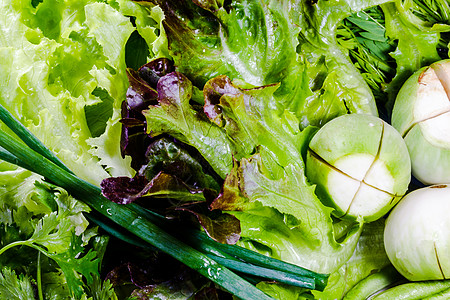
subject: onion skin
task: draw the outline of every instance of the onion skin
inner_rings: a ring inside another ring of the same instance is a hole
[[[392,126],[398,130],[404,138],[410,154],[412,165],[412,175],[426,185],[450,183],[450,60],[443,60],[432,64],[417,71],[404,84],[397,95],[392,114]]]
[[[416,190],[406,195],[391,212],[386,221],[384,236],[385,249],[391,262],[398,271],[407,279],[413,281],[450,279],[450,273],[450,192],[450,187],[446,185],[435,185]]]

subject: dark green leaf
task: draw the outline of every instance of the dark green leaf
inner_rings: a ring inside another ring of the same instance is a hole
[[[381,35],[375,34],[371,32],[360,32],[360,35],[365,38],[369,40],[381,42],[385,42],[387,41],[383,34]]]
[[[375,36],[379,36],[384,37],[385,31],[384,27],[383,27],[373,19],[368,18],[368,16],[363,14],[356,14],[356,16],[351,16],[346,19],[348,20],[363,30]]]
[[[197,188],[208,188],[219,191],[220,187],[219,183],[215,179],[217,176],[208,175],[213,172],[196,149],[192,149],[181,143],[165,137],[152,142],[147,149],[146,155],[147,163],[141,167],[139,173],[145,176],[148,180],[152,180],[158,173],[162,171],[175,176],[190,186]]]
[[[104,133],[107,123],[108,119],[112,117],[114,99],[110,96],[106,90],[97,87],[91,94],[99,98],[99,103],[92,105],[84,107],[86,117],[86,121],[90,131],[93,137],[97,137]]]
[[[137,70],[143,65],[147,62],[147,59],[150,53],[148,46],[145,40],[140,35],[136,29],[131,35],[128,40],[125,46],[125,60],[127,67],[132,69]]]

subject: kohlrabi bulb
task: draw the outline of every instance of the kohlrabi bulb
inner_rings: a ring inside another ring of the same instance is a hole
[[[450,198],[450,187],[446,185],[437,185],[413,191],[405,196],[391,212],[387,219],[384,236],[385,249],[390,260],[394,266],[403,276],[412,281],[450,279]]]
[[[317,185],[316,192],[324,204],[335,209],[333,213],[336,217],[351,219],[362,218],[367,222],[374,221],[388,212],[406,192],[410,181],[411,173],[410,158],[404,141],[398,132],[391,126],[379,118],[374,116],[359,114],[349,114],[333,119],[320,129],[312,139],[309,145],[306,162],[306,173],[308,178],[312,183]]]
[[[400,90],[395,102],[392,115],[392,124],[401,134],[404,138],[410,154],[412,167],[412,175],[425,184],[450,183],[450,60],[444,60],[435,63],[418,71],[407,80]]]

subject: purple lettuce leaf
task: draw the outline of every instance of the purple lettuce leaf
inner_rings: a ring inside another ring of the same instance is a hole
[[[101,185],[103,195],[112,201],[119,204],[128,204],[140,200],[142,204],[144,199],[150,199],[153,201],[160,199],[165,200],[166,206],[173,206],[175,201],[179,201],[183,203],[189,203],[202,202],[206,201],[202,189],[195,189],[190,187],[173,175],[161,172],[149,181],[144,177],[139,175],[132,178],[126,177],[111,177],[102,181]]]
[[[170,60],[164,59],[156,59],[144,65],[137,71],[131,69],[127,69],[128,78],[130,85],[127,91],[126,100],[122,103],[121,112],[122,133],[121,134],[121,151],[122,157],[129,156],[132,158],[132,166],[136,171],[144,163],[145,151],[151,140],[146,131],[146,120],[142,113],[143,110],[148,108],[152,104],[156,104],[158,95],[156,89],[157,82],[160,77],[173,70],[173,66]]]

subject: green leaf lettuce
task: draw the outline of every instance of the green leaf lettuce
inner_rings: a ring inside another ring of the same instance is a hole
[[[223,75],[242,80],[256,86],[282,83],[275,95],[301,122],[302,127],[309,125],[321,125],[336,116],[350,112],[377,114],[375,103],[370,89],[347,56],[338,45],[335,38],[337,25],[345,18],[358,11],[388,1],[320,1],[316,3],[305,1],[256,1],[252,0],[240,1],[233,1],[229,4],[215,1],[155,1],[164,9],[165,17],[163,22],[168,41],[169,51],[179,71],[189,77],[195,85],[201,88],[210,78]]]

